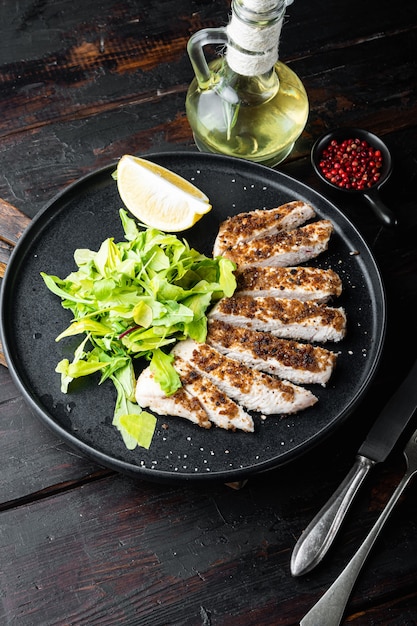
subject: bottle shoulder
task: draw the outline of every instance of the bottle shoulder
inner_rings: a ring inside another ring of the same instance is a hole
[[[203,93],[207,96],[218,97],[230,103],[251,106],[257,106],[267,102],[278,96],[280,91],[284,93],[298,91],[301,98],[307,98],[304,85],[295,72],[286,64],[280,60],[276,62],[270,72],[257,76],[246,76],[238,74],[229,68],[224,58],[220,58],[209,62],[210,80],[205,89],[201,89],[195,79],[190,83],[189,94],[193,93],[198,96]]]

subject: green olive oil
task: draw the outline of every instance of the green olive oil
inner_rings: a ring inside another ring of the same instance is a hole
[[[186,110],[196,145],[200,151],[218,153],[250,160],[269,166],[277,165],[287,157],[304,128],[308,117],[309,107],[307,95],[302,82],[294,72],[281,61],[277,61],[271,70],[259,76],[246,76],[233,72],[223,57],[208,63],[209,79],[202,88],[196,77],[190,85],[186,99]]]

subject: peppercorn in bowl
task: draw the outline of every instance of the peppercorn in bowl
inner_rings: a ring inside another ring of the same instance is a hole
[[[311,161],[314,169],[321,181],[335,191],[361,195],[377,216],[385,226],[394,226],[397,222],[396,217],[392,212],[382,201],[379,194],[379,190],[388,179],[392,170],[392,160],[390,152],[385,143],[376,135],[366,130],[357,128],[339,128],[323,135],[314,143],[311,153]]]

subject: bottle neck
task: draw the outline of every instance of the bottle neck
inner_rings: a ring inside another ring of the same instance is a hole
[[[278,59],[278,51],[280,35],[286,7],[286,0],[232,0],[232,13],[230,21],[226,28],[228,39],[226,55],[226,60],[230,68],[238,74],[245,76],[257,76],[265,74],[272,69]]]
[[[246,23],[255,25],[269,24],[280,19],[287,5],[288,5],[294,0],[232,0],[232,12],[242,21]]]

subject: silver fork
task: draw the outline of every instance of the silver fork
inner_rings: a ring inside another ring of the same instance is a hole
[[[300,626],[339,626],[351,592],[362,567],[381,530],[400,497],[412,478],[417,472],[417,429],[411,437],[404,450],[404,454],[407,466],[406,472],[372,528],[355,554],[341,573],[328,590],[304,617],[300,622]]]

